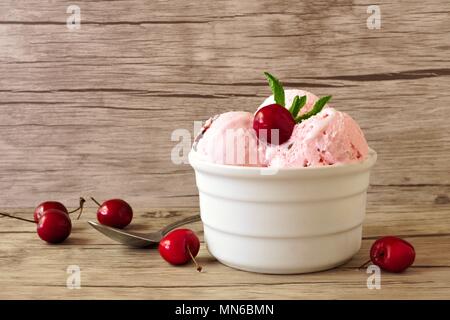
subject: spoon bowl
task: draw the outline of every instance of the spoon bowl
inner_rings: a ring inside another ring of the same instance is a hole
[[[97,222],[91,221],[87,222],[95,229],[113,240],[128,246],[140,248],[158,245],[161,239],[168,233],[174,229],[187,224],[195,222],[200,221],[200,215],[194,215],[174,222],[155,232],[150,233],[146,234],[133,232],[129,232],[124,230],[103,225]]]

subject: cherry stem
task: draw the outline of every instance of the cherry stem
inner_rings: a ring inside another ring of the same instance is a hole
[[[87,201],[82,197],[80,197],[80,203],[79,207],[80,211],[77,217],[77,220],[79,220],[83,212],[84,204]]]
[[[15,216],[5,213],[0,212],[1,217],[2,216],[5,216],[11,218],[24,221],[29,222],[36,224],[37,223],[33,220],[19,217]]]
[[[95,198],[91,197],[89,198],[94,202],[100,207],[101,205]]]
[[[199,273],[200,272],[202,271],[202,266],[198,264],[198,263],[195,258],[192,254],[190,250],[189,246],[187,246],[187,250],[190,256],[196,267],[196,269]]]
[[[371,259],[370,259],[367,261],[358,268],[359,270],[367,266],[371,261]]]
[[[79,215],[78,215],[77,219],[78,221],[83,211],[84,203],[87,201],[82,197],[80,197],[79,207],[78,208],[68,212],[68,214],[74,213],[78,211],[80,211]]]

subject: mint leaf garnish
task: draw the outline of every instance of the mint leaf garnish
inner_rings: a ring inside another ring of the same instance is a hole
[[[307,101],[307,96],[305,95],[300,98],[300,101],[299,112],[304,105],[305,107],[305,105]]]
[[[298,114],[299,109],[298,107],[300,99],[298,95],[293,99],[293,101],[291,107],[290,106],[289,111],[295,120],[296,114]]]
[[[298,114],[301,109],[306,103],[306,96],[302,96],[300,99],[297,95],[294,99],[290,108],[289,111],[292,115],[294,119],[296,118]]]
[[[327,103],[332,97],[333,96],[323,96],[325,97],[321,97],[318,101],[317,100],[312,109],[312,110],[296,118],[295,117],[295,122],[298,123],[311,117],[315,115],[320,112]]]
[[[273,94],[274,96],[275,103],[280,105],[284,107],[285,105],[285,95],[283,87],[278,79],[274,77],[274,76],[267,72],[264,72],[264,74],[268,80],[270,86]]]

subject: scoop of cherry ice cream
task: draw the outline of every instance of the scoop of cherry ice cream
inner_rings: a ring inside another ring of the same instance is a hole
[[[273,92],[260,106],[253,115],[249,112],[237,111],[227,112],[211,118],[206,122],[201,134],[197,137],[194,149],[200,157],[207,161],[219,164],[246,166],[285,168],[293,168],[322,166],[363,161],[367,156],[369,148],[363,133],[357,122],[347,114],[336,110],[328,104],[331,96],[319,98],[314,94],[304,90],[292,89],[284,90],[279,80],[269,74],[265,73]]]

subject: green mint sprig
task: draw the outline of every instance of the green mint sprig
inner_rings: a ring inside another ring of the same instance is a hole
[[[295,120],[301,109],[306,103],[306,99],[307,99],[306,95],[300,98],[297,96],[295,97],[289,110],[289,111]]]
[[[324,96],[317,100],[312,109],[308,112],[302,115],[295,118],[294,118],[296,123],[299,123],[315,115],[321,111],[326,104],[332,97],[333,96]]]
[[[284,107],[285,105],[285,95],[283,87],[280,81],[268,72],[264,72],[265,75],[268,81],[274,96],[275,103],[280,105]]]
[[[308,112],[302,115],[298,116],[301,109],[306,105],[307,99],[306,95],[301,97],[297,96],[295,97],[289,110],[292,116],[296,123],[299,123],[315,115],[321,111],[331,98],[333,96],[325,96],[316,101],[312,109]],[[270,87],[274,96],[275,103],[284,107],[285,107],[285,94],[284,89],[280,81],[274,76],[267,72],[263,72],[267,79]]]

